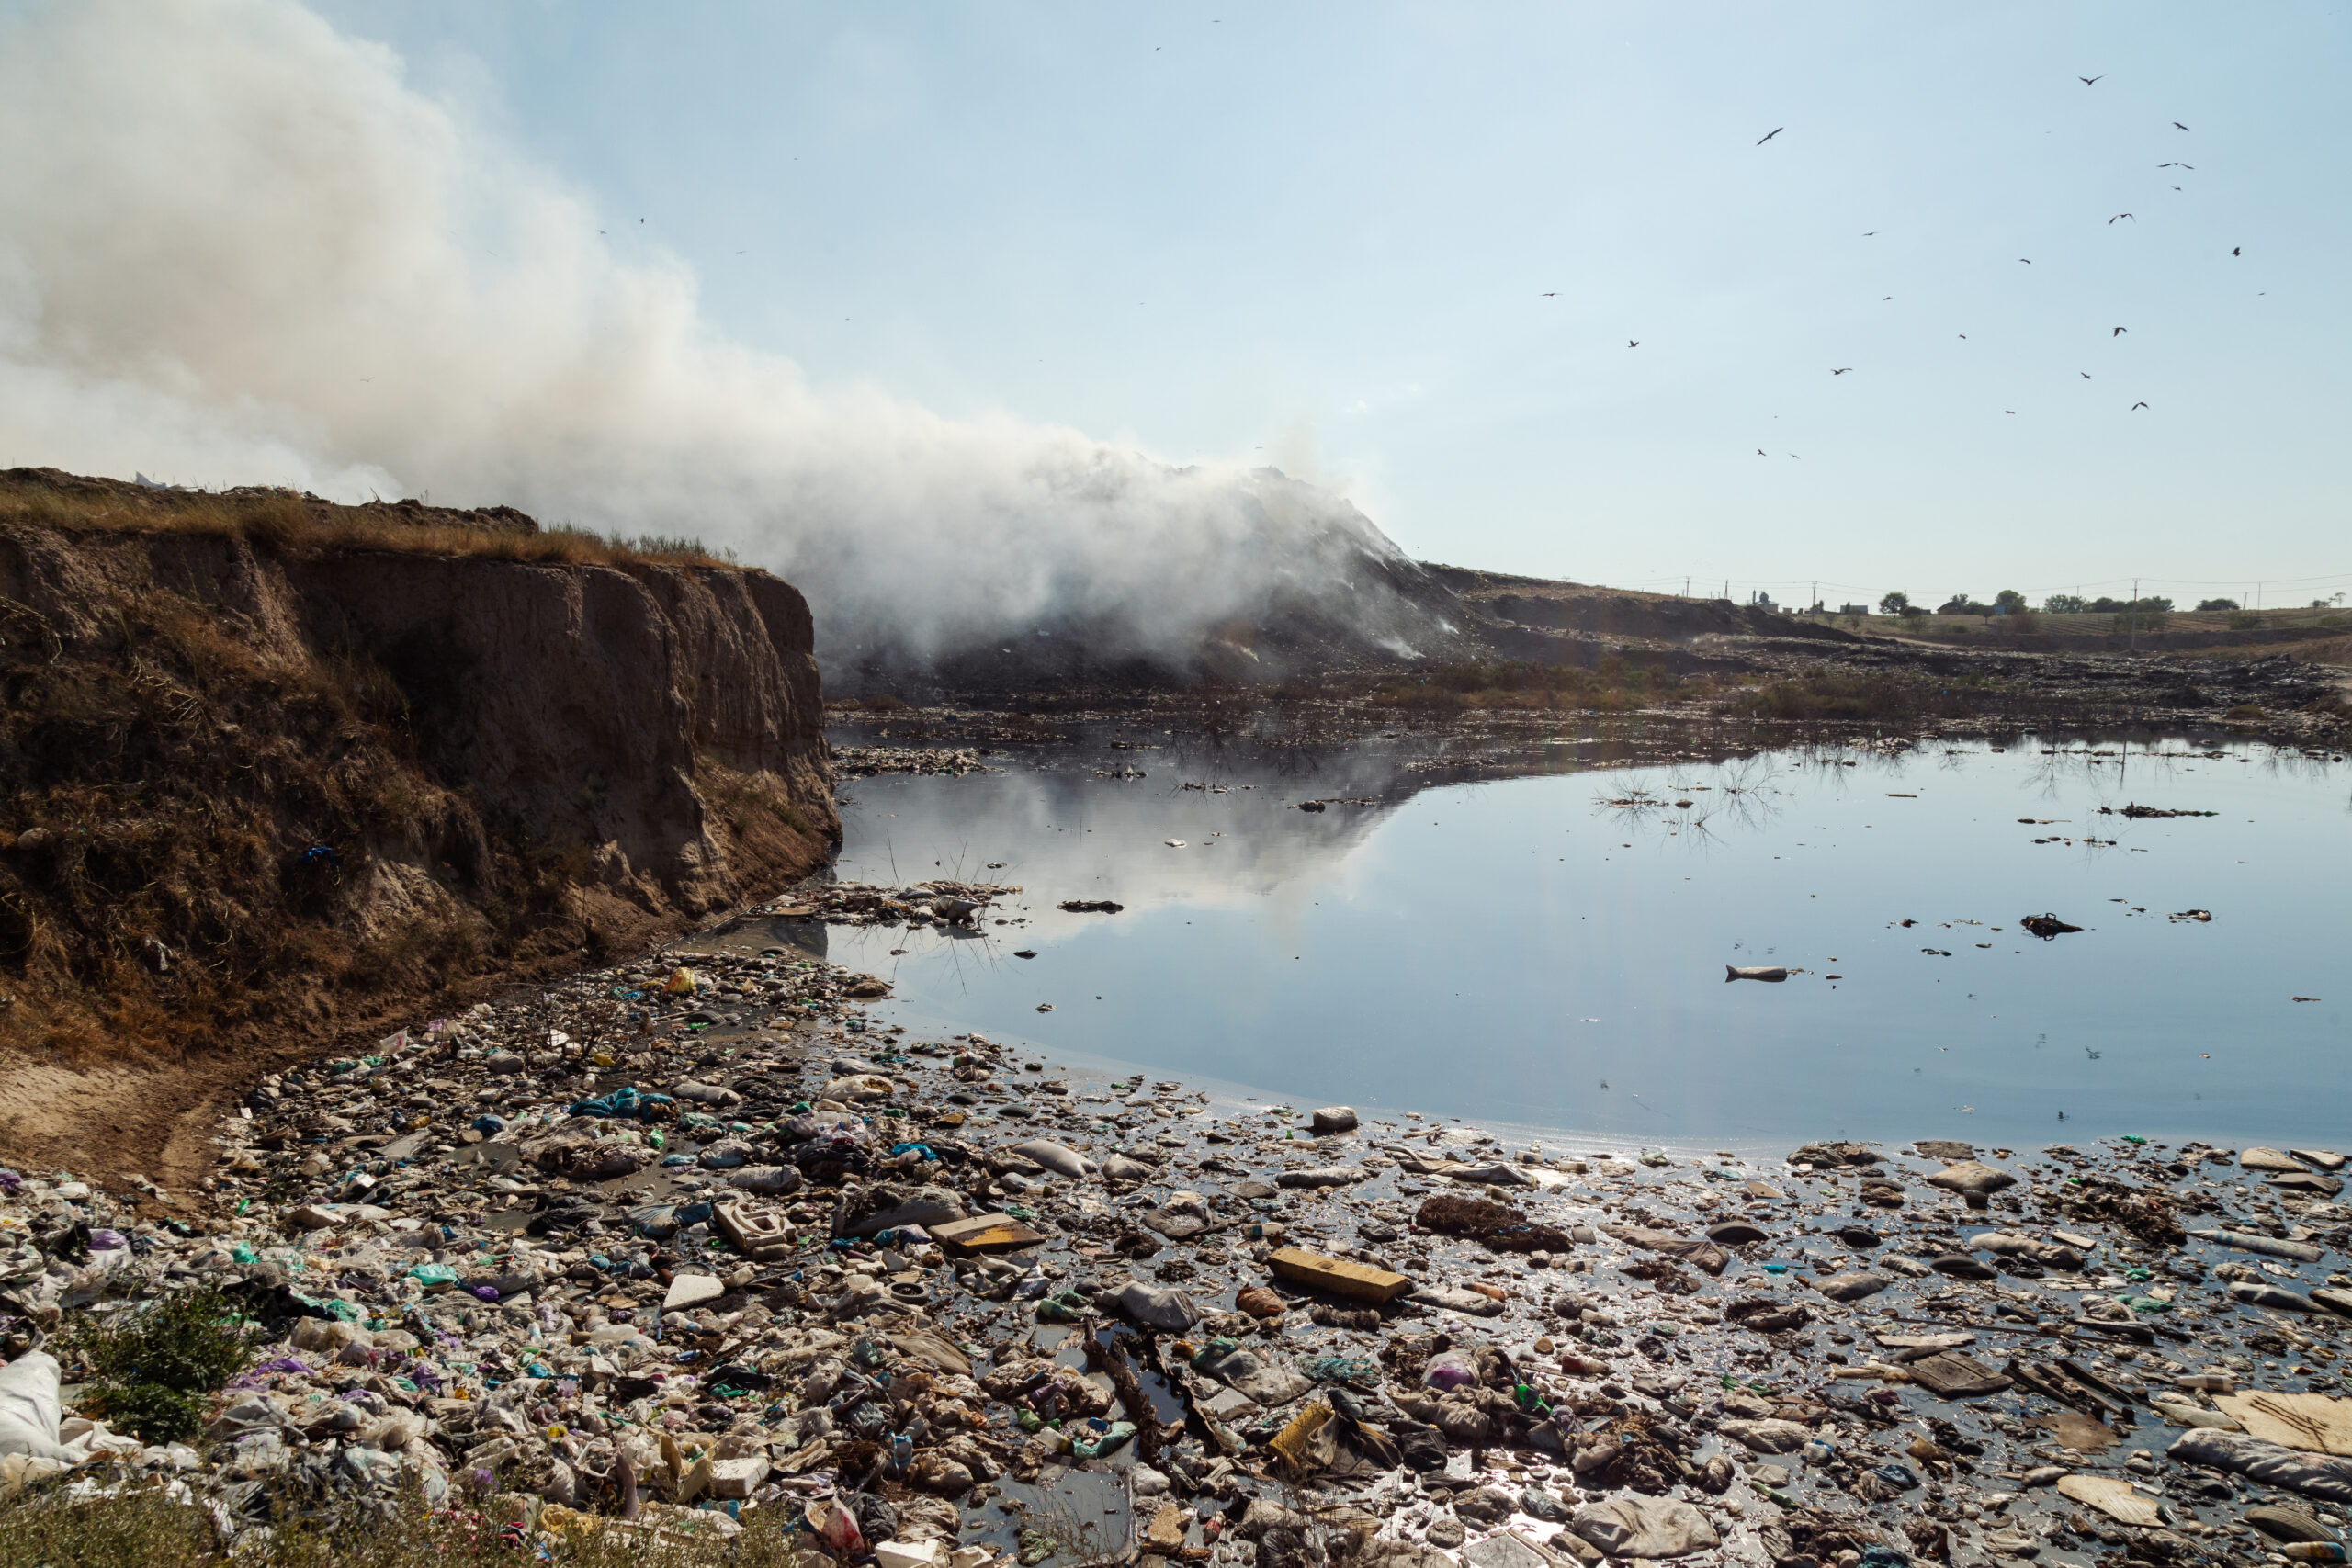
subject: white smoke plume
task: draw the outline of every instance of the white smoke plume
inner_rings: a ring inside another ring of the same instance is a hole
[[[1177,650],[1221,618],[1260,609],[1273,590],[1340,596],[1362,570],[1402,567],[1396,547],[1344,500],[1240,465],[1178,468],[1060,429],[1005,418],[952,421],[876,391],[820,395],[788,359],[730,344],[699,316],[693,276],[680,265],[622,265],[598,238],[596,211],[564,183],[403,83],[401,61],[285,0],[51,0],[0,20],[0,462],[129,477],[137,469],[191,485],[289,484],[344,501],[430,492],[436,504],[513,503],[538,515],[621,533],[698,535],[790,577],[809,592],[823,637],[876,632],[922,655],[1045,622],[1105,618],[1142,645]]]

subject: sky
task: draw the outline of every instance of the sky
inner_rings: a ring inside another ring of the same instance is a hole
[[[2352,588],[2343,442],[2352,302],[2339,283],[2352,212],[2338,197],[2352,103],[2339,87],[2352,17],[2341,6],[1315,5],[632,6],[315,0],[308,9],[347,40],[383,46],[390,73],[483,158],[522,164],[591,216],[611,266],[671,279],[707,337],[794,367],[816,399],[880,398],[971,430],[1064,429],[1173,466],[1270,464],[1340,493],[1417,558],[1617,585],[1829,600],[2121,591],[2132,577],[2185,600],[2266,584],[2266,604]],[[410,446],[382,467],[401,485],[484,502],[488,473]]]

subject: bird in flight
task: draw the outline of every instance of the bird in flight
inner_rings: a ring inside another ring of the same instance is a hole
[[[1757,145],[1761,145],[1780,134],[1785,127],[1776,129],[1759,140]]]
[[[2086,379],[2092,378],[2089,373],[2077,373],[2081,375],[2081,378]]]
[[[2144,401],[2140,401],[2132,405],[2133,411],[2149,407],[2149,404]]]
[[[1638,346],[1638,340],[1629,340],[1628,344],[1629,348],[1634,348]]]
[[[1963,333],[1962,334],[1956,334],[1960,339],[1964,341],[1968,335]]]
[[[2079,78],[2086,86],[2095,85],[2096,81],[2103,79],[2104,73],[2100,76]]]
[[[2018,258],[2020,262],[2026,265],[2031,265],[2030,258]]]
[[[2136,221],[2136,216],[2129,211],[2112,216],[2108,221],[2109,227],[2120,219],[2130,218]]]
[[[1760,456],[1768,456],[1764,449],[1758,448],[1756,453]]]
[[[2233,256],[2238,256],[2242,255],[2242,247],[2233,247],[2232,253]]]
[[[1556,291],[1546,291],[1541,297],[1547,298],[1552,298],[1556,297]]]
[[[1874,237],[1877,231],[1865,231],[1861,237]]]
[[[2111,337],[2123,335],[2129,329],[2120,326],[2113,328]]]
[[[2176,121],[2171,123],[2177,128],[2188,132],[2190,129],[2180,122]]]
[[[2159,168],[2167,167],[2179,167],[2193,171],[2194,166],[2181,162],[2175,161],[2158,164]]]
[[[1831,373],[1835,376],[1841,376],[1849,372],[1853,367],[1834,368]]]
[[[2016,411],[2010,410],[2004,410],[2005,414],[2014,415]]]

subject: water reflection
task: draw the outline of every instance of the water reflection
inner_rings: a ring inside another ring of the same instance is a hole
[[[830,955],[895,981],[893,1014],[910,1027],[1027,1037],[1050,1053],[1263,1086],[1269,1095],[1668,1139],[1936,1135],[2017,1142],[2118,1131],[2327,1140],[2352,1105],[2339,1055],[2347,1039],[2328,936],[2352,910],[2341,866],[2347,824],[2344,766],[2321,757],[2154,737],[2123,743],[2018,737],[1998,747],[1821,748],[1596,773],[1550,762],[1502,781],[1443,783],[1450,761],[1383,739],[1317,755],[1072,748],[1023,771],[959,779],[873,778],[848,788],[841,874],[880,884],[983,875],[1023,889],[979,932],[834,927]],[[2049,909],[2086,930],[2044,943],[2018,929],[2018,917]],[[1784,986],[1723,985],[1725,964],[1787,964]],[[1121,915],[1065,915],[1058,902],[1102,897],[1125,905]],[[2129,803],[2218,816],[2128,818]]]

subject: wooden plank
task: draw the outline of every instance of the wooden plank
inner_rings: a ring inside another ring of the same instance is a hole
[[[996,1213],[925,1226],[929,1235],[952,1256],[1013,1251],[1034,1247],[1053,1239],[1007,1213]]]
[[[1272,1252],[1267,1262],[1275,1275],[1283,1280],[1347,1297],[1384,1304],[1410,1292],[1415,1286],[1408,1277],[1347,1260],[1326,1258],[1296,1247],[1283,1247]]]

